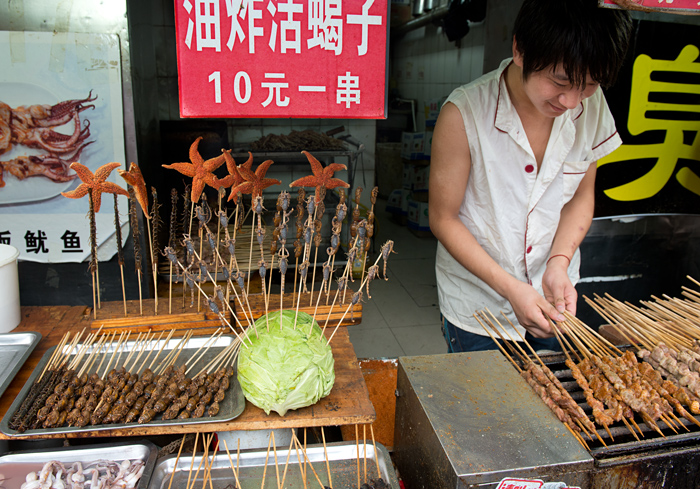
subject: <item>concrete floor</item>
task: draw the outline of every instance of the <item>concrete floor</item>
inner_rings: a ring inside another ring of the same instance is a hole
[[[375,280],[370,285],[370,300],[364,295],[362,324],[349,327],[349,335],[358,358],[394,358],[405,356],[446,353],[447,347],[440,330],[440,320],[434,268],[437,240],[431,235],[427,237],[418,237],[405,226],[397,223],[385,209],[385,201],[378,200],[375,208],[376,220],[375,247],[377,252],[386,240],[393,240],[395,253],[389,258],[387,274],[389,281]]]

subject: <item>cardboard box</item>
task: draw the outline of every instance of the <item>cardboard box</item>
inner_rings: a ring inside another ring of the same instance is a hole
[[[430,165],[415,165],[413,173],[413,180],[412,191],[427,191],[429,188],[429,181]]]
[[[425,132],[403,132],[402,135],[401,157],[409,160],[418,160],[424,158],[424,148]]]
[[[393,214],[406,216],[408,212],[408,200],[410,195],[410,191],[405,189],[397,189],[392,191],[387,200],[386,207],[386,211]]]
[[[402,171],[402,188],[409,191],[413,189],[414,177],[415,169],[415,165],[404,161]]]
[[[431,155],[431,151],[433,136],[433,130],[431,129],[425,132],[424,148],[423,152],[424,154],[424,158],[428,159],[429,160]]]
[[[411,229],[419,231],[430,231],[429,220],[428,203],[424,202],[418,202],[412,199],[408,199],[408,207],[407,226]]]
[[[425,123],[426,127],[434,127],[436,123],[439,113],[446,97],[441,97],[441,98],[430,100],[424,102],[424,109]]]

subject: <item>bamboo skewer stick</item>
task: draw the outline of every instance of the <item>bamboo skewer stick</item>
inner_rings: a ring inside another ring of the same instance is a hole
[[[193,475],[191,486],[189,483],[189,477],[188,480],[188,485],[185,489],[192,489],[196,482],[197,477],[208,454],[208,449],[210,441],[210,438],[206,438],[208,439],[204,442],[204,451],[197,469]],[[193,457],[196,449],[193,452]],[[203,437],[204,439],[204,434]]]
[[[199,437],[199,432],[197,432],[195,438],[193,450],[192,455],[191,463],[188,475],[188,479],[187,481],[186,488],[189,489],[191,476],[193,475],[193,471],[192,473],[196,453],[197,449],[197,445]]]
[[[241,488],[240,481],[239,482],[238,472],[234,467],[230,452],[225,439],[223,439],[224,445],[230,462],[230,466],[234,476],[234,478],[236,482],[236,488],[239,489]]]
[[[290,456],[293,448],[294,441],[293,436],[290,440],[290,444],[287,452],[287,456],[285,464],[285,468],[283,474],[281,485],[284,488],[287,472],[289,465]],[[292,434],[294,432],[293,428],[292,430]]]
[[[359,425],[355,424],[355,431],[356,447],[357,457],[356,455],[357,465],[357,485],[358,489],[359,489],[361,485],[360,470],[360,462],[359,443],[359,439],[358,426]]]
[[[322,489],[324,486],[313,466],[309,458],[308,457],[307,452],[305,447],[301,445],[296,435],[293,435],[295,442],[301,450],[304,458],[304,466],[308,462],[312,472],[317,480]]]
[[[325,435],[323,427],[321,427],[322,440],[324,449],[324,457],[325,459],[328,478],[330,488],[333,489],[332,479],[331,474],[328,456],[328,453],[326,443]]]
[[[292,428],[292,440],[294,443],[297,457],[297,461],[299,465],[301,475],[304,488],[306,489],[307,485],[306,474],[304,466],[305,466],[305,461],[302,466],[302,458],[299,449],[300,445],[297,438],[296,434]]]
[[[363,424],[363,453],[364,465],[363,469],[364,483],[368,482],[367,481],[367,453],[366,424]]]
[[[379,459],[379,454],[377,450],[374,433],[372,424],[370,424],[370,429],[374,451],[375,463],[377,471],[378,476],[381,480],[382,477],[378,461]]]
[[[177,469],[180,458],[185,441],[187,434],[183,435],[181,443],[178,452],[168,486],[168,489],[171,489],[175,473]]]
[[[275,464],[276,478],[277,485],[278,489],[281,489],[280,480],[279,468],[278,464],[277,449],[275,440],[274,431],[271,431],[271,439],[273,447],[273,452]]]

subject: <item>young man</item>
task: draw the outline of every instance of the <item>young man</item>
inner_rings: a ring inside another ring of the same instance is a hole
[[[575,315],[577,296],[575,288],[580,262],[579,245],[589,229],[593,215],[596,161],[622,144],[600,87],[613,84],[625,56],[631,31],[631,19],[626,11],[597,8],[597,0],[525,0],[517,17],[513,35],[513,58],[504,60],[499,69],[453,91],[442,108],[434,131],[430,179],[430,226],[438,242],[436,270],[440,306],[449,351],[470,351],[496,348],[473,314],[487,308],[507,327],[512,338],[520,339],[501,314],[502,310],[523,336],[538,348],[556,348],[549,320],[562,321],[564,310]]]

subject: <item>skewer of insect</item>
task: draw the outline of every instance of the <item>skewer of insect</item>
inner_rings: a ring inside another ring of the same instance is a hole
[[[318,253],[318,249],[321,243],[322,238],[321,231],[323,214],[325,214],[325,207],[324,200],[326,191],[324,187],[320,187],[318,193],[319,197],[314,210],[313,229],[313,240],[315,248],[314,260],[311,287],[309,297],[309,306],[313,306],[313,298],[317,265]],[[309,245],[309,253],[311,251]]]
[[[331,234],[330,245],[328,249],[328,253],[330,262],[324,266],[324,280],[327,274],[329,281],[328,279],[326,294],[326,305],[328,305],[330,293],[330,277],[334,269],[335,259],[340,243],[340,235],[342,231],[342,225],[345,219],[347,212],[347,207],[345,203],[345,191],[341,188],[339,191],[339,202],[336,207],[336,212],[331,224],[332,229]]]
[[[174,187],[171,191],[171,210],[170,215],[169,238],[167,247],[174,249],[176,240],[177,216],[177,208],[178,192]],[[173,279],[173,265],[170,261],[169,268],[169,283],[168,306],[168,313],[172,315],[172,301]]]
[[[210,309],[219,316],[221,322],[231,329],[238,338],[242,341],[237,331],[233,328],[229,322],[218,309],[214,300],[206,294],[206,293],[197,282],[193,280],[192,282],[194,286],[196,286],[200,293],[202,295],[207,299]],[[237,316],[231,307],[230,303],[226,302],[227,307],[229,308],[235,320],[243,331],[243,333],[247,338],[247,328],[244,328]],[[175,257],[174,260],[177,265],[183,270],[183,273],[187,273],[187,271],[183,264]],[[216,283],[215,279],[209,274],[208,269],[204,267],[207,274],[212,282]],[[203,262],[195,252],[196,255],[200,264],[200,270],[201,270]],[[173,252],[171,256],[175,256]],[[242,344],[247,347],[245,343]],[[255,328],[254,323],[253,326]],[[249,342],[250,338],[248,338]]]
[[[360,285],[357,291],[353,294],[350,302],[328,340],[329,344],[347,314],[362,298],[362,290],[366,285],[369,296],[369,284],[372,279],[376,278],[376,274],[368,274]],[[382,250],[388,250],[390,251],[380,253],[373,266],[378,268],[379,261],[383,259],[385,262],[385,267],[391,249],[393,248],[393,241],[388,241],[382,246]],[[330,311],[329,316],[330,318]],[[325,331],[325,324],[324,329]]]

